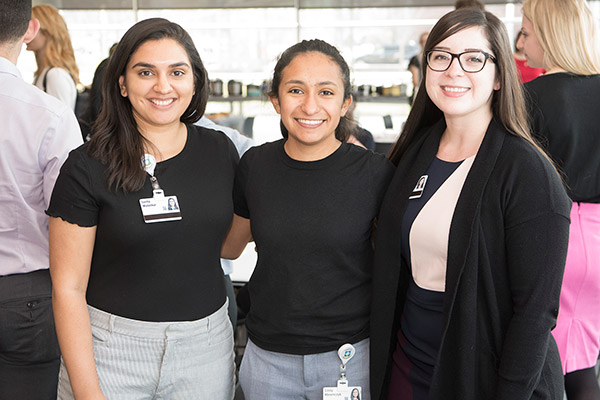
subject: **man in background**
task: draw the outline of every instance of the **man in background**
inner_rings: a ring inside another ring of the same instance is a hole
[[[45,213],[57,175],[69,151],[82,143],[80,129],[73,112],[55,98],[48,95],[23,80],[16,66],[23,44],[32,41],[39,29],[39,21],[31,19],[31,0],[0,0],[0,262],[0,399],[56,399],[56,393],[60,355],[54,325],[52,310],[48,247],[48,218]]]

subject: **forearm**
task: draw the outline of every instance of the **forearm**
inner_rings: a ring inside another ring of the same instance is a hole
[[[53,294],[53,304],[56,328],[63,359],[66,366],[74,395],[76,399],[105,399],[101,391],[95,364],[90,322],[84,293],[72,290],[66,290],[54,289]]]
[[[549,368],[546,364],[551,340],[551,331],[555,326],[558,312],[560,292],[568,239],[569,221],[565,218],[554,215],[537,218],[508,231],[507,238],[508,257],[513,307],[513,314],[506,331],[498,370],[499,378],[496,399],[529,399],[538,384],[543,368]]]
[[[221,258],[228,259],[237,259],[241,254],[249,242],[252,241],[252,235],[250,225],[250,220],[234,214],[232,224],[222,246],[221,253]]]

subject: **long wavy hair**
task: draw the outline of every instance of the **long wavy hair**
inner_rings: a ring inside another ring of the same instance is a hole
[[[279,57],[274,70],[269,96],[277,98],[280,84],[283,75],[283,71],[293,60],[296,56],[311,52],[318,52],[327,56],[339,66],[344,88],[344,93],[343,97],[344,101],[348,99],[352,96],[352,87],[350,79],[350,73],[348,65],[340,53],[335,47],[324,41],[319,39],[313,39],[311,40],[304,40],[292,46],[284,51]],[[335,131],[335,138],[343,142],[347,140],[357,126],[350,116],[341,116],[340,121]],[[284,138],[288,138],[288,130],[281,121],[280,128]]]
[[[496,59],[495,65],[497,78],[500,83],[500,89],[493,92],[491,105],[493,117],[504,126],[510,134],[521,137],[531,144],[547,158],[546,154],[534,139],[529,128],[524,95],[513,58],[510,41],[504,23],[491,13],[471,7],[458,9],[443,16],[432,29],[429,35],[424,50],[425,54],[447,38],[462,30],[473,27],[481,27],[489,43],[490,48]],[[443,112],[435,105],[426,92],[427,65],[425,61],[422,65],[422,74],[423,78],[412,107],[401,134],[389,154],[390,159],[396,166],[404,153],[420,132],[444,118]]]
[[[524,16],[532,23],[533,29],[544,52],[544,62],[547,67],[555,66],[577,75],[591,75],[600,74],[600,40],[598,36],[598,29],[591,10],[586,0],[526,0],[523,4],[522,11]]]
[[[69,73],[76,84],[80,84],[79,77],[79,70],[76,61],[72,44],[66,23],[56,8],[50,5],[43,4],[32,7],[32,17],[38,19],[40,23],[40,30],[47,38],[44,50],[43,65],[37,65],[38,69],[33,73],[36,80],[45,68],[59,67],[65,70]]]
[[[124,75],[130,59],[140,46],[148,41],[168,38],[174,40],[184,48],[191,63],[194,77],[194,94],[189,105],[179,120],[186,124],[192,124],[200,119],[204,113],[208,99],[209,86],[207,72],[190,35],[179,25],[162,18],[152,18],[136,23],[126,32],[110,57],[103,82],[102,91],[103,100],[99,115],[92,127],[92,136],[89,143],[88,154],[107,166],[107,185],[109,189],[116,191],[132,192],[140,190],[144,185],[146,174],[142,167],[141,160],[147,145],[153,146],[140,133],[133,115],[132,107],[129,99],[120,95],[119,78]]]

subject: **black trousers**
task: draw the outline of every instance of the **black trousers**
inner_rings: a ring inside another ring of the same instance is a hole
[[[60,352],[55,330],[51,299],[51,282],[48,269],[24,274],[0,276],[0,399],[56,400],[58,373],[60,362]]]

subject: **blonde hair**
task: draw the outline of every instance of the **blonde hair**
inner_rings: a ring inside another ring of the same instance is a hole
[[[33,75],[37,79],[42,71],[46,68],[50,68],[57,67],[65,69],[71,76],[77,85],[80,83],[79,78],[79,70],[77,66],[71,41],[66,23],[56,8],[50,5],[37,5],[32,8],[32,18],[38,19],[40,23],[40,29],[47,39],[44,51],[44,65],[38,65],[38,69]]]
[[[547,67],[558,67],[568,72],[579,75],[589,75],[600,74],[600,51],[597,27],[591,10],[585,0],[526,0],[522,6],[523,15],[532,23],[533,29],[544,52],[544,62]]]

